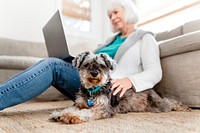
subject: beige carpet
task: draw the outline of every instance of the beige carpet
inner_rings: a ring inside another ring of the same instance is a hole
[[[7,109],[0,112],[0,133],[200,133],[200,110],[193,110],[190,112],[181,112],[159,113],[137,113],[121,114],[116,116],[112,118],[106,119],[74,125],[67,125],[48,121],[49,115],[53,110],[62,108],[66,106],[69,106],[73,103],[69,101],[61,101],[57,102],[29,102]]]

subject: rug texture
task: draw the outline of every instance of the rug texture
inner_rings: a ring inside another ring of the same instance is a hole
[[[181,133],[200,133],[200,110],[194,109],[190,112],[181,112],[159,113],[135,113],[121,114],[117,115],[112,118],[105,119],[84,123],[81,124],[67,125],[59,123],[51,122],[48,119],[51,112],[55,110],[59,110],[64,108],[73,104],[71,101],[67,100],[67,101],[43,102],[29,102],[21,104],[17,106],[6,109],[0,112],[0,133],[174,133],[172,132]]]

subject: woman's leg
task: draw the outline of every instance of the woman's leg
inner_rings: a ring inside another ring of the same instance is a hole
[[[39,62],[31,67],[20,73],[14,77],[0,85],[0,110],[4,109],[5,108],[13,106],[31,99],[37,96],[43,92],[47,89],[52,85],[56,87],[63,93],[68,96],[73,100],[75,99],[75,93],[77,92],[80,85],[80,79],[79,75],[77,71],[71,64],[60,59],[54,58],[49,58]]]

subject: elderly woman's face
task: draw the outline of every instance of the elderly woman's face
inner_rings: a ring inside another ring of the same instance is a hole
[[[126,23],[125,20],[124,13],[124,9],[119,7],[120,8],[117,8],[108,13],[108,15],[110,19],[115,30],[120,31],[122,31],[123,28]]]

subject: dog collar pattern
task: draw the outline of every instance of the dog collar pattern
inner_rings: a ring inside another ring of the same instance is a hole
[[[99,91],[102,87],[103,86],[99,86],[97,87],[93,89],[94,88],[90,88],[86,91],[88,91],[90,97],[87,102],[87,105],[90,107],[94,106],[93,94]]]
[[[88,99],[87,103],[89,107],[95,106],[94,105],[94,100],[92,99]]]
[[[93,94],[100,90],[102,87],[103,86],[99,86],[95,88],[96,89],[90,88],[87,90],[90,94]]]

